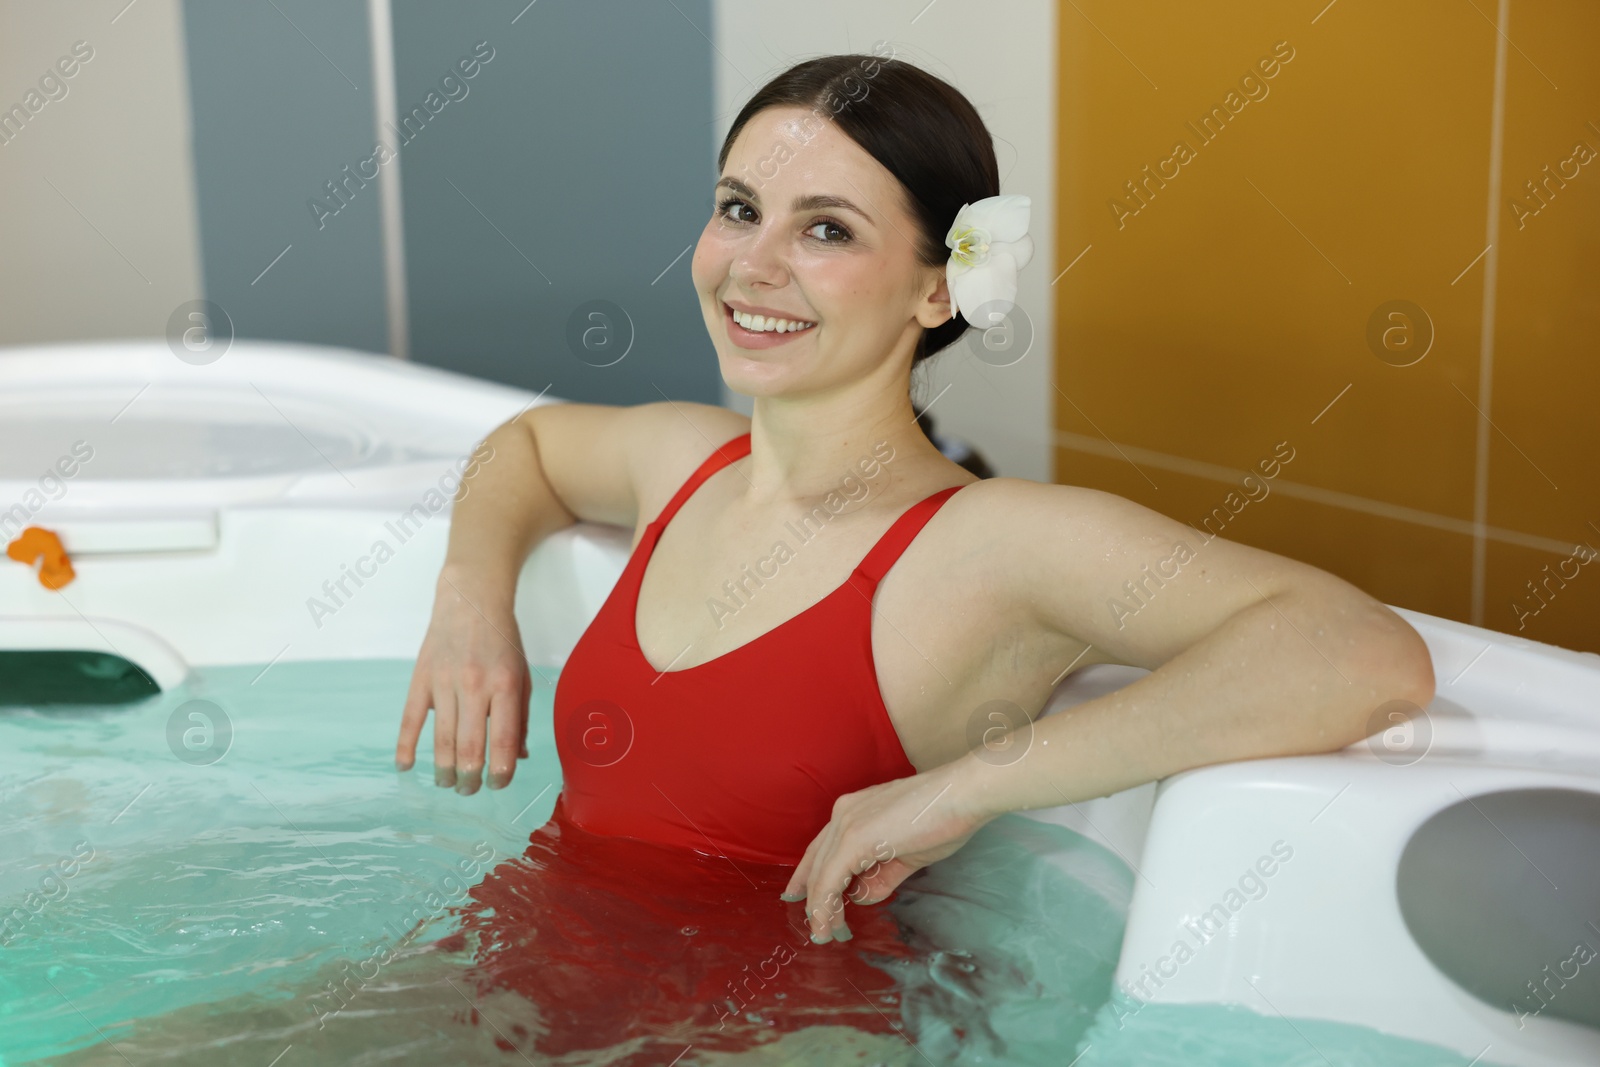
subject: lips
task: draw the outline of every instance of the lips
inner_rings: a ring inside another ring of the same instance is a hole
[[[781,346],[795,339],[808,335],[816,327],[815,323],[803,329],[783,332],[771,331],[752,331],[740,325],[734,318],[734,308],[724,303],[724,318],[729,339],[736,345],[745,349],[766,349]]]
[[[789,324],[783,330],[775,331],[768,329],[755,329],[738,324],[749,333],[762,333],[777,332],[783,335],[805,332],[816,325],[816,320],[808,320],[796,316],[767,311],[750,311],[724,304],[729,321],[738,323],[737,316],[748,318],[761,318],[766,320],[769,324],[774,321],[784,321]]]
[[[723,300],[724,306],[738,312],[750,315],[758,315],[769,318],[785,319],[796,322],[806,322],[815,323],[815,321],[805,316],[775,309],[756,307],[736,306],[725,300]]]

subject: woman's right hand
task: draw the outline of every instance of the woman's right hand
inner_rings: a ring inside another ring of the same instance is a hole
[[[483,591],[461,576],[452,576],[447,569],[439,578],[431,620],[415,665],[403,713],[396,753],[396,769],[406,771],[413,767],[417,742],[430,709],[434,710],[434,782],[468,796],[479,789],[488,746],[489,788],[502,788],[511,781],[517,759],[527,757],[526,739],[531,677],[512,608],[514,589]]]

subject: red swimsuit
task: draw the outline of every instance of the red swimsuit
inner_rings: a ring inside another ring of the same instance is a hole
[[[748,433],[723,445],[695,471],[645,532],[611,593],[561,671],[554,699],[555,741],[564,779],[551,819],[533,833],[524,854],[499,865],[472,889],[459,932],[439,942],[443,950],[475,948],[472,981],[479,997],[509,990],[536,1007],[537,1024],[517,1024],[510,1002],[500,1000],[495,1042],[503,1049],[563,1056],[588,1048],[612,1067],[673,1063],[686,1052],[737,1052],[810,1027],[843,1027],[896,1047],[903,1038],[902,985],[922,983],[941,946],[903,926],[886,902],[847,910],[853,941],[816,946],[809,942],[804,904],[777,899],[808,844],[829,821],[836,796],[914,773],[880,697],[871,648],[871,603],[878,581],[957,486],[937,491],[901,515],[844,583],[817,604],[741,647],[698,666],[662,673],[648,664],[636,640],[635,617],[642,575],[665,525],[704,479],[750,451]]]
[[[905,755],[880,694],[871,648],[872,599],[879,581],[922,527],[960,486],[942,488],[906,510],[840,586],[814,605],[753,640],[703,664],[662,672],[651,666],[640,649],[635,626],[639,588],[654,548],[670,519],[703,481],[751,450],[748,432],[724,444],[702,463],[647,528],[614,588],[560,672],[554,700],[554,731],[564,779],[560,801],[568,818],[586,830],[690,848],[703,854],[778,864],[798,864],[810,842],[829,821],[838,796],[917,772]]]

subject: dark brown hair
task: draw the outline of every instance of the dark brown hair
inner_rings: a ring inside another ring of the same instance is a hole
[[[717,158],[719,175],[738,133],[753,116],[766,108],[790,106],[810,109],[819,121],[831,121],[897,178],[906,194],[906,205],[920,226],[917,254],[926,266],[943,266],[951,253],[943,240],[962,205],[1000,194],[998,167],[990,133],[968,98],[948,83],[902,60],[862,54],[839,54],[802,61],[772,79],[747,102],[732,123]],[[959,314],[943,325],[923,331],[913,361],[914,366],[958,340],[970,324]]]

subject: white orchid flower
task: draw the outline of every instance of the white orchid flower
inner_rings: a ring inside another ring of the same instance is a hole
[[[1025,195],[997,195],[962,205],[944,241],[953,251],[946,265],[947,284],[951,295],[952,312],[970,315],[989,303],[997,305],[992,310],[1004,314],[1010,311],[1015,302],[1018,270],[1029,262],[1033,253],[1033,242],[1028,234],[1031,200]],[[972,322],[980,328],[989,324]]]

